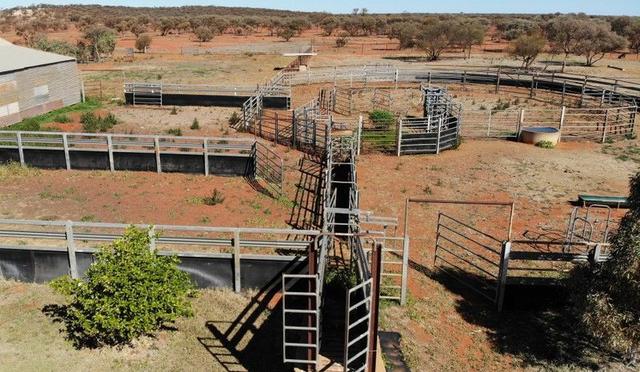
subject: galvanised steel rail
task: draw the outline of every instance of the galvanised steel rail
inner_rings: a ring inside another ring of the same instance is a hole
[[[0,249],[18,251],[50,251],[67,252],[69,259],[69,271],[72,277],[78,278],[79,274],[76,253],[96,253],[97,242],[108,243],[120,238],[124,230],[131,226],[149,230],[152,249],[161,246],[186,246],[211,248],[216,247],[227,248],[233,253],[187,251],[159,250],[162,255],[176,255],[180,257],[202,257],[233,258],[234,289],[238,292],[241,288],[241,259],[293,258],[298,255],[305,255],[319,232],[311,230],[193,226],[106,223],[84,222],[0,219]],[[248,254],[246,250],[267,249],[274,251],[275,255],[265,255],[258,252]],[[206,237],[205,234],[218,235],[213,237]],[[289,252],[284,257],[282,252]],[[47,241],[60,243],[46,243]]]
[[[220,85],[194,84],[178,84],[158,82],[128,82],[124,84],[124,93],[127,94],[155,93],[155,90],[160,89],[160,94],[191,95],[231,96],[254,96],[261,88],[258,86],[243,85],[238,86]],[[267,89],[262,89],[262,95],[270,97],[290,96],[290,91],[286,87],[280,86],[271,86]]]
[[[565,73],[552,73],[528,71],[514,68],[462,68],[453,70],[449,68],[442,69],[435,66],[424,67],[384,66],[368,66],[347,66],[323,67],[312,69],[302,72],[287,72],[287,81],[292,85],[327,83],[342,81],[347,81],[351,84],[362,83],[390,82],[395,84],[408,82],[429,83],[441,82],[452,83],[495,84],[497,90],[501,85],[513,85],[525,87],[532,89],[545,89],[570,94],[578,94],[583,99],[593,99],[612,102],[623,102],[635,105],[640,98],[640,84],[628,80],[578,75]]]

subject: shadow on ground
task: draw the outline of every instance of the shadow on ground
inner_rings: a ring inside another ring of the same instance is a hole
[[[256,294],[251,301],[233,321],[210,320],[205,323],[205,327],[210,333],[211,337],[198,337],[199,342],[226,371],[294,371],[291,367],[283,364],[282,345],[282,315],[281,302],[276,296],[279,291],[279,277],[278,280]],[[275,302],[276,306],[270,309],[270,305]],[[263,314],[266,318],[260,319]]]
[[[566,288],[555,286],[507,286],[503,313],[498,313],[494,304],[462,283],[471,283],[482,279],[468,272],[456,271],[433,270],[411,260],[410,265],[412,269],[441,284],[449,291],[458,295],[455,310],[469,323],[488,329],[490,341],[494,350],[502,354],[510,354],[522,361],[523,367],[530,367],[546,369],[566,367],[584,369],[598,369],[608,363],[616,361],[613,357],[600,350],[595,343],[580,331],[577,320],[571,310],[567,300],[568,294]],[[455,274],[460,279],[454,279],[451,274]]]

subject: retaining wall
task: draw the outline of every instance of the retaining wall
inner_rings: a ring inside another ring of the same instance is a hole
[[[244,102],[248,100],[252,96],[240,95],[206,95],[184,94],[170,94],[162,93],[162,104],[166,106],[205,106],[228,107],[242,107]],[[288,109],[290,100],[290,97],[284,96],[263,96],[263,108]],[[125,100],[127,104],[133,104],[133,93],[125,93]]]

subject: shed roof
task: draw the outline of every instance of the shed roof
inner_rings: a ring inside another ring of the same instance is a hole
[[[21,70],[29,68],[63,62],[74,61],[76,58],[71,57],[24,47],[13,44],[1,38],[0,39],[0,74]]]

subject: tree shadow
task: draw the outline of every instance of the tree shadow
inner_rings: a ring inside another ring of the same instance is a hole
[[[432,270],[414,262],[410,266],[441,284],[449,291],[457,295],[455,309],[466,322],[485,328],[489,330],[489,339],[494,350],[502,354],[510,354],[520,359],[525,367],[544,368],[575,367],[583,369],[598,369],[604,364],[615,360],[612,356],[600,349],[581,329],[577,318],[568,302],[568,293],[565,287],[555,286],[508,285],[505,294],[503,313],[498,313],[495,304],[469,288],[469,283],[486,282],[485,278],[462,270],[450,268],[440,268]]]

